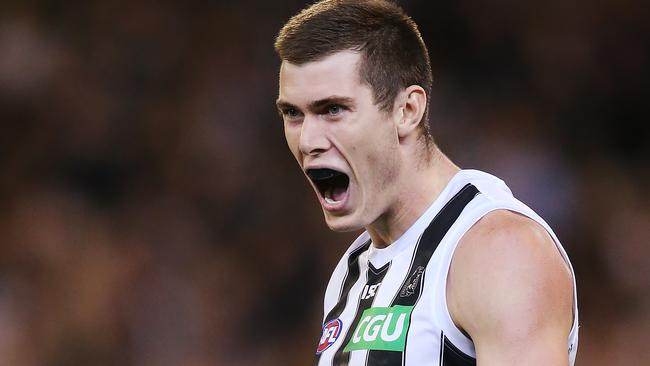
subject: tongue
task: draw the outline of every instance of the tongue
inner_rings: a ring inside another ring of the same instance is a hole
[[[328,190],[327,194],[325,195],[327,196],[333,200],[337,202],[343,200],[347,191],[347,187],[337,187],[335,186]]]

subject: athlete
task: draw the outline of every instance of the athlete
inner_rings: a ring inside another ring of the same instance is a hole
[[[287,144],[315,192],[328,225],[333,231],[365,230],[345,253],[333,272],[325,294],[322,332],[316,350],[316,365],[573,365],[577,349],[578,315],[574,275],[568,258],[553,230],[536,214],[513,196],[503,181],[482,171],[460,169],[441,152],[430,135],[427,119],[432,83],[428,52],[415,23],[395,3],[384,1],[325,0],[314,4],[290,19],[281,30],[274,45],[281,59],[277,107],[282,117]]]

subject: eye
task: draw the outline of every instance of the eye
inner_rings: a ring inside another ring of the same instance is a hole
[[[295,118],[299,116],[300,114],[300,113],[297,109],[293,108],[285,108],[287,109],[282,109],[282,115],[289,118]]]
[[[330,105],[329,107],[328,105],[327,111],[329,115],[337,115],[343,112],[343,107],[339,105]]]

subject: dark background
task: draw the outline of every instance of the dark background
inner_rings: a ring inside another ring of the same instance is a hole
[[[319,336],[323,290],[333,266],[356,234],[335,234],[326,229],[318,203],[286,147],[281,122],[275,110],[279,61],[272,48],[275,34],[287,19],[306,4],[302,1],[80,1],[3,0],[0,9],[0,365],[309,365]],[[650,365],[650,206],[646,187],[650,181],[647,107],[650,25],[642,0],[566,1],[400,1],[418,23],[430,50],[435,81],[431,115],[432,131],[441,148],[460,166],[489,171],[507,180],[514,192],[549,221],[571,255],[577,274],[582,327],[578,363],[582,365]]]

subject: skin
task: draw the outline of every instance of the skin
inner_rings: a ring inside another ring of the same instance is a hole
[[[567,339],[573,322],[573,288],[571,273],[548,233],[540,225],[528,218],[509,211],[499,210],[486,215],[465,234],[455,251],[448,278],[447,293],[448,308],[457,327],[469,335],[475,344],[478,365],[568,365]]]
[[[331,209],[320,199],[326,223],[334,231],[367,229],[375,247],[386,247],[399,238],[425,211],[459,170],[435,145],[428,147],[422,141],[422,119],[426,106],[426,92],[419,86],[413,85],[403,89],[396,97],[392,111],[384,113],[374,102],[371,88],[360,80],[358,69],[360,55],[354,51],[342,51],[315,61],[299,65],[285,61],[281,64],[278,109],[283,118],[285,135],[288,146],[303,172],[310,168],[330,168],[346,173],[350,179],[349,196],[342,207]],[[470,229],[461,240],[452,261],[447,288],[447,300],[452,320],[475,342],[478,365],[568,365],[567,341],[572,319],[572,284],[571,275],[553,242],[544,229],[535,222],[511,212],[500,210],[488,214]]]

